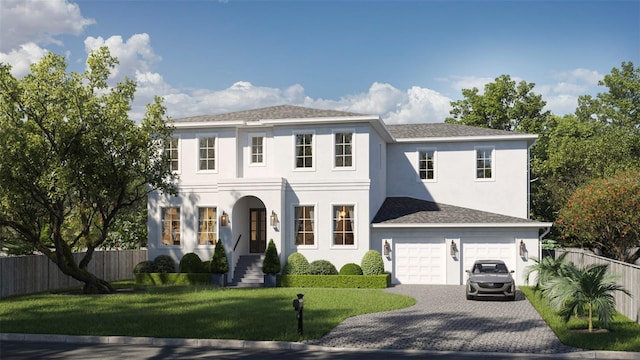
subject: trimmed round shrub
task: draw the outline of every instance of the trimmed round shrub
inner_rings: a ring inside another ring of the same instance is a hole
[[[284,267],[283,273],[286,275],[309,275],[309,263],[305,256],[300,253],[296,252],[288,256],[286,265]]]
[[[273,240],[271,238],[265,251],[265,256],[263,262],[263,273],[268,274],[278,274],[281,270],[281,266],[280,259],[277,252],[277,249]]]
[[[338,272],[335,266],[330,262],[326,260],[315,260],[309,264],[310,275],[337,275]]]
[[[381,255],[378,251],[374,250],[370,250],[365,253],[362,260],[361,267],[364,275],[379,275],[384,273],[384,263]]]
[[[341,268],[339,272],[339,275],[363,275],[363,273],[362,269],[358,264],[352,263],[348,263],[341,267]]]
[[[134,274],[148,273],[152,273],[155,272],[155,266],[153,261],[149,260],[139,262],[134,268],[133,271]]]
[[[155,269],[154,272],[161,273],[176,273],[176,264],[173,258],[167,255],[159,255],[153,260]]]
[[[179,266],[179,273],[203,273],[205,272],[203,267],[201,258],[195,253],[191,252],[184,255],[180,261]]]

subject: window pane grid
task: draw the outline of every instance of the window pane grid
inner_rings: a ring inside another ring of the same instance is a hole
[[[251,162],[254,163],[263,163],[263,137],[252,137],[251,152]]]
[[[435,178],[434,161],[434,153],[433,149],[428,151],[419,151],[419,170],[420,178],[424,180],[426,179],[431,180]]]
[[[178,138],[171,138],[167,143],[165,149],[165,153],[169,160],[170,166],[170,171],[178,171],[179,169],[178,142]]]
[[[334,214],[334,245],[354,245],[353,214],[354,206],[340,205],[338,206],[334,206],[333,210]]]
[[[310,168],[313,166],[312,151],[312,142],[313,134],[296,134],[296,168]]]
[[[296,225],[296,236],[295,241],[296,245],[314,245],[314,208],[311,206],[301,206],[299,207],[295,207]]]
[[[492,178],[492,149],[477,149],[476,170],[476,174],[477,178],[481,179]]]
[[[352,133],[335,133],[335,167],[352,167]]]
[[[169,208],[162,208],[162,245],[180,245],[180,209],[176,207],[171,207]]]
[[[215,170],[215,137],[205,137],[200,139],[200,148],[199,155],[200,153],[199,170]]]
[[[200,245],[215,245],[217,241],[217,212],[215,207],[207,207],[203,208],[199,208],[199,219],[198,236],[198,240]]]

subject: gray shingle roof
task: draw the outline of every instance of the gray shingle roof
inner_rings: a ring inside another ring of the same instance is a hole
[[[501,130],[454,124],[440,123],[427,123],[423,124],[411,124],[387,125],[390,133],[397,139],[404,138],[421,138],[444,137],[486,136],[491,136],[522,135],[514,132]]]
[[[407,197],[387,197],[374,218],[373,223],[388,224],[506,224],[517,224],[530,223],[534,225],[536,221],[481,211],[423,200]]]
[[[332,110],[315,109],[297,106],[287,105],[276,106],[235,112],[215,115],[204,115],[178,119],[175,119],[176,122],[197,122],[232,121],[236,120],[245,121],[252,121],[270,119],[291,119],[312,118],[335,117],[364,116],[369,115],[342,111]]]

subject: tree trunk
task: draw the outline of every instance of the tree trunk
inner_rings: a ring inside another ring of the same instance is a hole
[[[89,281],[85,281],[85,285],[83,287],[83,294],[107,294],[115,292],[115,289],[111,286],[109,282],[98,278],[94,276]]]
[[[593,330],[593,304],[590,302],[589,301],[588,308],[588,331],[590,334]]]

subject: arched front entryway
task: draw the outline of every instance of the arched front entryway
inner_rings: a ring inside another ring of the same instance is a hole
[[[266,248],[267,242],[267,213],[265,205],[262,200],[254,196],[245,196],[236,201],[233,208],[231,221],[232,227],[232,231],[235,241],[234,247],[239,254],[263,254]]]

